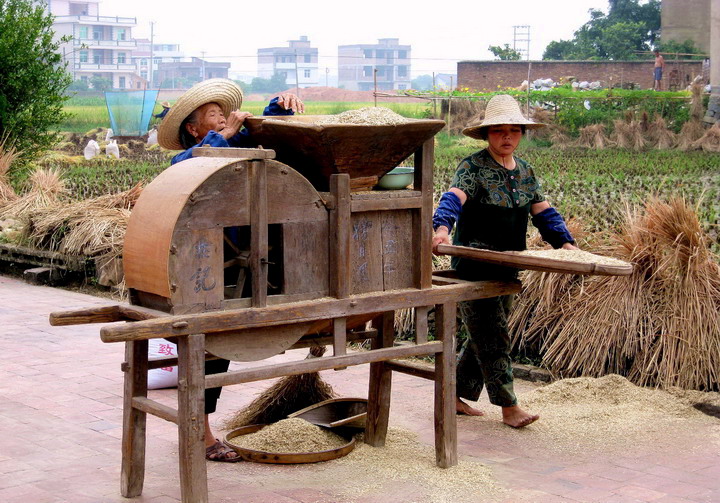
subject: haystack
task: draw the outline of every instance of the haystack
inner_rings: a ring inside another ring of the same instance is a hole
[[[547,138],[551,143],[551,147],[563,150],[574,146],[575,144],[574,140],[568,135],[565,128],[556,124],[552,124],[547,127]]]
[[[576,145],[582,147],[596,149],[605,149],[612,145],[612,143],[605,133],[605,126],[602,124],[593,124],[580,129],[580,136],[577,141]]]
[[[647,135],[649,143],[656,149],[666,150],[674,148],[677,143],[677,135],[668,129],[666,121],[660,114],[656,114],[654,121],[648,124]]]
[[[720,152],[720,123],[716,122],[713,126],[706,130],[703,136],[701,137],[692,144],[692,149],[700,149],[707,152]]]
[[[678,142],[677,149],[684,151],[693,150],[695,142],[701,138],[705,133],[705,129],[700,120],[692,119],[684,123],[678,136]]]
[[[645,150],[646,144],[643,134],[643,125],[641,121],[637,121],[633,119],[624,121],[619,119],[614,121],[614,130],[610,137],[610,141],[618,148],[637,151]]]
[[[712,253],[695,211],[679,198],[668,201],[650,200],[642,210],[628,210],[623,230],[616,237],[616,243],[610,251],[614,257],[634,263],[633,275],[622,277],[593,276],[573,279],[556,279],[550,286],[547,279],[532,277],[542,273],[528,273],[525,280],[526,289],[532,278],[539,285],[526,293],[532,296],[526,303],[537,302],[538,319],[520,316],[514,323],[522,343],[542,347],[544,364],[562,376],[601,376],[611,373],[623,374],[638,385],[717,391],[720,375],[720,259]]]
[[[690,114],[691,120],[702,121],[705,114],[705,108],[703,102],[703,98],[704,86],[698,82],[693,82],[690,87],[692,97],[690,105]]]
[[[470,125],[480,122],[484,117],[486,102],[481,100],[457,99],[450,100],[441,100],[441,111],[442,117],[448,124],[448,129],[451,134],[461,134],[462,130]]]
[[[330,385],[323,380],[317,372],[296,375],[281,378],[263,392],[247,406],[224,419],[222,429],[231,430],[253,424],[271,424],[286,418],[290,414],[309,406],[335,397],[335,393]],[[312,346],[307,358],[321,357],[325,352],[325,346]]]
[[[9,144],[7,136],[0,141],[0,208],[9,203],[17,199],[17,195],[9,182],[8,175],[12,163],[17,159],[20,154],[13,145]]]
[[[28,192],[20,197],[11,201],[3,206],[0,210],[0,219],[11,218],[17,220],[25,220],[28,214],[34,210],[39,208],[43,208],[56,205],[60,199],[67,191],[64,181],[60,177],[58,171],[53,169],[37,169],[30,177],[30,188]]]

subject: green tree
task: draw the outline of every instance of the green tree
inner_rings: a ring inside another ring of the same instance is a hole
[[[270,79],[265,79],[257,77],[252,79],[250,86],[251,91],[257,93],[273,93],[283,91],[288,89],[288,85],[286,83],[286,75],[277,71]]]
[[[512,61],[516,61],[521,59],[521,54],[517,51],[509,47],[509,44],[505,44],[504,47],[496,46],[489,46],[488,50],[494,54],[496,58],[501,60]]]
[[[112,89],[112,82],[110,79],[96,75],[90,78],[90,83],[93,89],[97,91],[106,91]]]
[[[433,77],[430,75],[420,75],[411,81],[411,85],[412,89],[420,91],[429,90],[433,89]]]
[[[40,152],[52,146],[57,141],[58,133],[53,129],[67,117],[63,112],[63,104],[67,98],[65,91],[72,80],[59,52],[59,45],[68,39],[53,40],[54,33],[52,29],[53,17],[45,11],[45,4],[29,0],[0,0],[0,92],[0,138],[7,138],[21,153],[19,160],[21,164],[33,158]]]
[[[671,55],[674,53],[678,54],[679,59],[691,59],[695,60],[702,59],[706,57],[691,39],[684,42],[671,41],[663,42],[661,38],[660,44],[655,47],[663,53],[668,53]],[[689,56],[687,55],[697,54],[697,56]]]
[[[608,14],[594,8],[589,11],[590,19],[575,32],[572,41],[552,41],[546,48],[543,59],[577,60],[610,59],[616,60],[639,59],[643,51],[647,52],[654,45],[660,31],[660,0],[650,0],[643,4],[638,0],[610,0]]]

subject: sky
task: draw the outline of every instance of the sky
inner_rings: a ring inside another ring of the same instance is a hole
[[[218,0],[188,3],[175,0],[99,0],[100,16],[136,17],[138,25],[132,30],[134,38],[150,38],[150,27],[152,22],[154,43],[177,43],[186,56],[204,57],[209,61],[230,61],[232,73],[253,75],[257,73],[257,48],[288,47],[288,40],[296,40],[305,34],[313,47],[318,48],[320,74],[325,67],[331,75],[337,75],[337,45],[374,44],[380,38],[398,38],[400,44],[411,45],[411,76],[436,73],[456,73],[456,62],[462,60],[494,60],[489,45],[512,46],[515,39],[527,39],[520,30],[514,38],[514,26],[529,26],[529,54],[531,60],[540,60],[549,41],[572,38],[575,31],[590,19],[588,10],[597,9],[607,13],[608,0],[497,0],[492,2],[481,0],[464,0],[413,2],[393,0],[363,0],[352,2],[321,0],[274,0],[267,3],[259,1]],[[520,41],[517,45],[527,49],[528,41]]]

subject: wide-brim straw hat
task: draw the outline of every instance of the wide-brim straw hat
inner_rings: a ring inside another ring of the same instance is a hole
[[[482,139],[481,132],[482,129],[490,126],[507,124],[522,125],[529,129],[535,129],[546,126],[546,124],[532,121],[525,118],[522,113],[519,105],[515,99],[509,95],[496,95],[489,100],[486,107],[484,119],[481,123],[471,125],[463,129],[462,133],[467,136],[477,139]]]
[[[159,125],[157,141],[164,148],[172,150],[180,150],[184,149],[180,141],[180,127],[183,121],[197,108],[208,103],[217,103],[227,118],[232,111],[239,109],[242,103],[243,97],[241,88],[234,82],[228,79],[220,78],[214,78],[197,83],[182,95],[170,109]]]

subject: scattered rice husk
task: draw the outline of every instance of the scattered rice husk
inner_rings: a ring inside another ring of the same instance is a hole
[[[691,147],[693,149],[700,149],[707,152],[720,152],[720,123],[716,121],[713,126],[706,130],[703,136],[694,142]]]
[[[409,120],[386,107],[364,107],[359,109],[346,111],[336,115],[323,116],[316,122],[319,124],[345,124],[368,125],[394,125],[407,123]]]
[[[337,449],[345,445],[349,442],[342,437],[328,430],[313,424],[301,418],[288,418],[266,426],[254,433],[234,437],[227,441],[231,444],[245,449],[273,453],[313,453]]]

